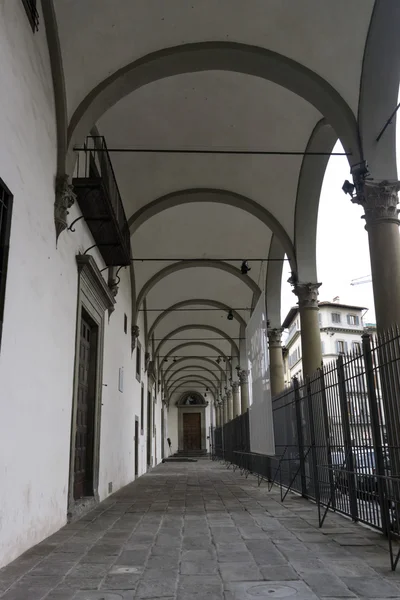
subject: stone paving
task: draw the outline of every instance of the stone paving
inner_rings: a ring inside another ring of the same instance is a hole
[[[244,476],[208,459],[194,463],[164,464],[112,496],[78,521],[65,527],[0,571],[0,600],[131,600],[135,599],[192,600],[255,600],[270,599],[313,600],[336,600],[345,598],[400,599],[400,573],[391,573],[386,541],[378,534],[339,515],[329,514],[323,528],[319,530],[316,506],[292,494],[281,504],[278,488],[269,492],[265,483],[258,487],[256,478]]]

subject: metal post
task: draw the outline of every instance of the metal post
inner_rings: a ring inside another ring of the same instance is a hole
[[[382,530],[385,535],[390,534],[390,521],[388,507],[387,493],[385,477],[385,468],[382,447],[381,425],[379,417],[378,402],[376,392],[371,347],[371,340],[369,334],[363,334],[362,339],[362,343],[365,367],[366,377],[367,391],[371,421],[373,442],[375,455],[375,463],[377,475],[377,483],[382,525]]]
[[[313,402],[310,379],[309,377],[306,378],[307,400],[308,414],[309,418],[310,436],[311,456],[312,464],[312,468],[314,483],[315,499],[317,504],[319,516],[320,519],[320,502],[319,479],[317,459],[316,445],[315,432],[314,417],[313,408]]]
[[[299,383],[297,378],[293,378],[293,383],[295,398],[295,409],[297,430],[298,448],[300,465],[301,483],[301,489],[303,497],[307,497],[307,488],[305,467],[304,452],[304,443],[301,412],[300,405],[301,400],[300,398]]]
[[[328,469],[330,492],[330,497],[332,506],[334,509],[336,505],[335,488],[332,458],[331,451],[330,436],[326,393],[324,371],[322,368],[319,370],[320,376],[320,383],[322,406],[323,425],[324,427],[326,444],[327,454]]]
[[[346,461],[345,465],[348,484],[350,507],[350,514],[354,522],[358,520],[357,492],[356,488],[354,462],[351,440],[351,434],[348,411],[347,402],[345,378],[343,355],[337,358],[338,386],[341,414],[343,439],[344,443]]]

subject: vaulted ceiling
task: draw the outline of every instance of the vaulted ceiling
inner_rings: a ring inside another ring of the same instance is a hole
[[[58,34],[59,86],[59,132],[68,123],[60,149],[61,162],[71,175],[75,158],[73,150],[95,126],[110,148],[226,151],[222,153],[111,152],[111,158],[131,230],[132,257],[154,260],[132,263],[138,304],[133,308],[137,317],[146,309],[148,344],[151,352],[185,359],[173,368],[188,380],[201,373],[207,380],[220,381],[219,355],[231,356],[235,367],[238,349],[243,350],[244,327],[261,290],[266,290],[268,314],[273,327],[280,327],[280,292],[282,263],[285,253],[300,280],[316,281],[315,239],[320,189],[329,154],[339,137],[353,165],[366,157],[376,178],[394,177],[394,135],[390,131],[377,148],[375,136],[397,102],[400,10],[398,0],[337,0],[328,3],[320,0],[136,0],[53,0],[54,12],[48,11],[47,24]],[[241,151],[299,152],[298,155],[232,153]],[[240,260],[250,260],[250,274],[240,275]],[[229,308],[236,309],[233,320],[226,319]],[[327,155],[302,156],[306,150]]]

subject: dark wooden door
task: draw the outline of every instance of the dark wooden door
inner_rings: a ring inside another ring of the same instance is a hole
[[[135,424],[135,457],[134,461],[135,469],[135,477],[139,476],[138,475],[139,469],[138,471],[139,459],[139,422],[137,418],[136,417]]]
[[[184,450],[201,450],[201,413],[183,413],[183,442]]]
[[[95,404],[94,397],[95,387],[94,383],[95,373],[94,367],[95,359],[95,335],[94,328],[82,317],[81,324],[79,354],[79,367],[76,424],[75,449],[74,490],[74,499],[93,495],[93,453],[94,431],[94,410]]]

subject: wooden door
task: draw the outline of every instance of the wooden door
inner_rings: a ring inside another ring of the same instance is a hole
[[[135,469],[135,477],[139,476],[138,475],[139,469],[138,470],[139,458],[139,421],[137,417],[135,420],[135,457],[134,461]]]
[[[183,444],[184,450],[201,450],[201,413],[183,413]]]
[[[74,499],[93,495],[93,468],[95,389],[95,328],[90,325],[88,321],[82,318],[81,323],[79,354],[78,388],[77,403],[75,446],[74,485]]]

